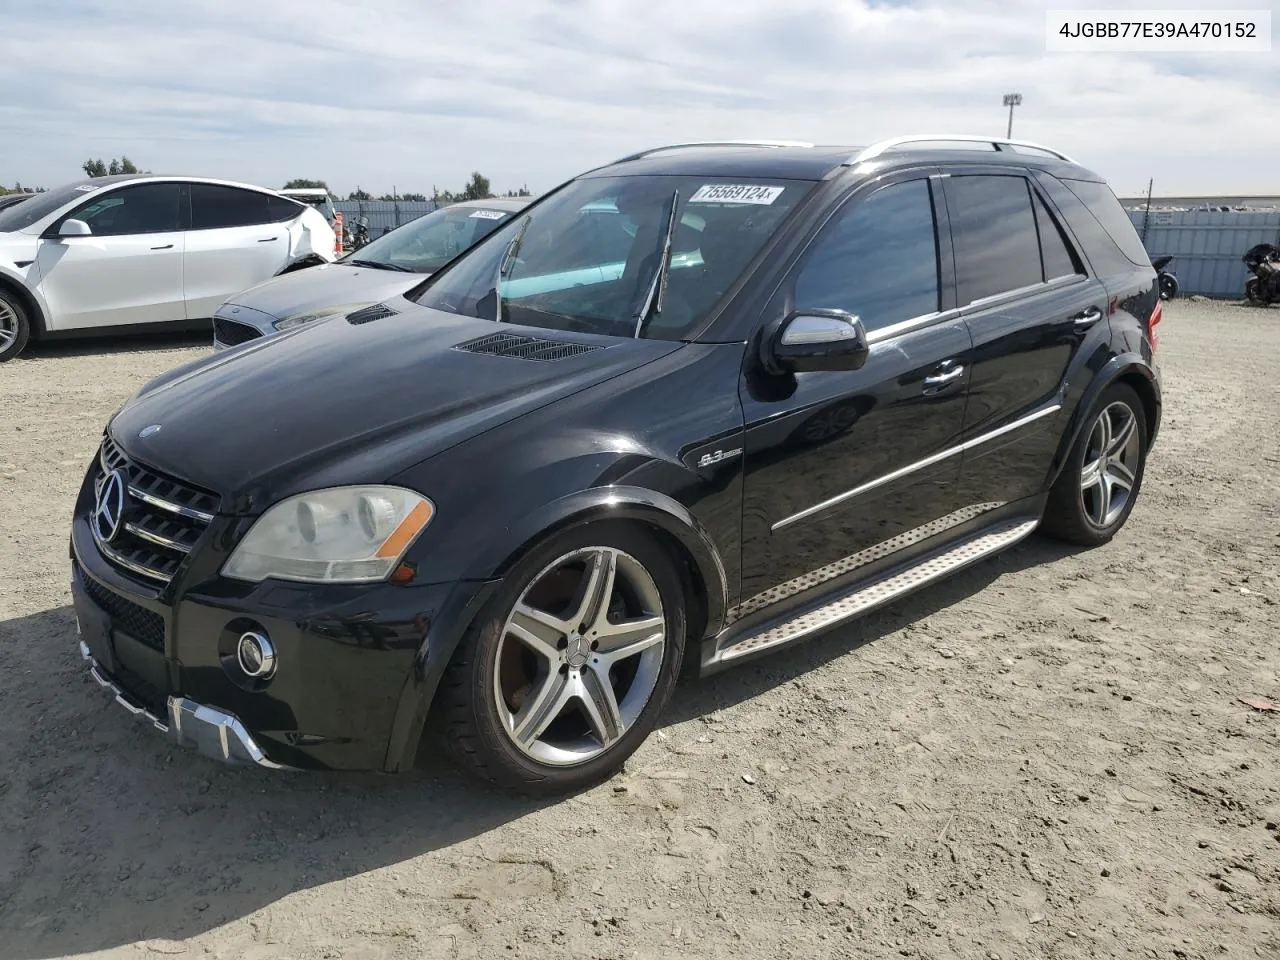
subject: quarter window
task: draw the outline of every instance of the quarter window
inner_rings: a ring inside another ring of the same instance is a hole
[[[1061,228],[1038,195],[1033,195],[1033,201],[1040,240],[1043,264],[1043,279],[1047,281],[1084,272]]]
[[[220,185],[195,183],[191,185],[192,229],[199,230],[252,226],[292,219],[301,212],[301,205],[268,194]]]
[[[794,302],[797,309],[841,309],[860,317],[869,331],[934,312],[939,309],[939,280],[937,242],[931,191],[928,181],[923,179],[892,184],[842,209],[822,233],[797,277]]]
[[[180,229],[179,212],[179,187],[173,183],[146,183],[120,189],[96,198],[68,215],[67,219],[77,219],[87,223],[95,236],[116,236],[175,232]]]
[[[1044,281],[1036,222],[1027,181],[1021,176],[954,176],[947,181],[947,191],[955,256],[958,303],[962,307],[978,300],[1034,285]]]

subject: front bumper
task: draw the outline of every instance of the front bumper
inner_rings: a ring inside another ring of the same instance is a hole
[[[179,745],[193,747],[204,756],[234,764],[251,764],[272,769],[291,769],[269,759],[238,718],[231,714],[182,697],[169,696],[166,701],[167,717],[162,719],[154,715],[145,705],[136,702],[110,678],[94,658],[88,646],[81,640],[80,653],[89,665],[90,675],[98,684],[113,694],[116,701],[129,712],[147,720],[157,729],[167,734]]]

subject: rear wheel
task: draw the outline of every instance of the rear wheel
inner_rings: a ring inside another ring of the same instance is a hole
[[[8,360],[18,355],[25,348],[30,336],[30,322],[22,303],[9,291],[0,286],[0,361]]]
[[[1247,280],[1245,287],[1245,292],[1247,300],[1254,303],[1261,302],[1260,286],[1260,281],[1256,276]]]
[[[1092,409],[1085,430],[1078,439],[1061,473],[1052,488],[1041,525],[1043,531],[1062,540],[1088,546],[1100,545],[1110,540],[1124,524],[1132,510],[1139,492],[1145,467],[1148,439],[1144,407],[1136,392],[1126,384],[1119,383],[1108,386]]]
[[[618,523],[588,525],[542,544],[515,567],[457,651],[443,681],[439,700],[446,749],[471,771],[492,782],[532,792],[563,792],[589,786],[614,774],[646,738],[670,696],[682,663],[686,623],[682,582],[664,549],[643,530]]]
[[[1172,274],[1162,273],[1159,277],[1160,296],[1164,299],[1170,299],[1176,297],[1178,292],[1179,287],[1177,279]]]

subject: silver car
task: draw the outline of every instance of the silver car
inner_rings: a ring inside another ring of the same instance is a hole
[[[343,315],[402,294],[457,255],[474,245],[529,204],[530,198],[502,199],[457,202],[407,223],[334,262],[283,274],[231,297],[214,314],[214,348],[220,350],[335,315]]]

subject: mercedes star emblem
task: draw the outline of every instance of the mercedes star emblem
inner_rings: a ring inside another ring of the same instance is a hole
[[[118,469],[109,474],[98,491],[95,509],[91,518],[96,533],[103,542],[110,542],[119,534],[123,521],[127,483],[127,478],[124,472]]]

